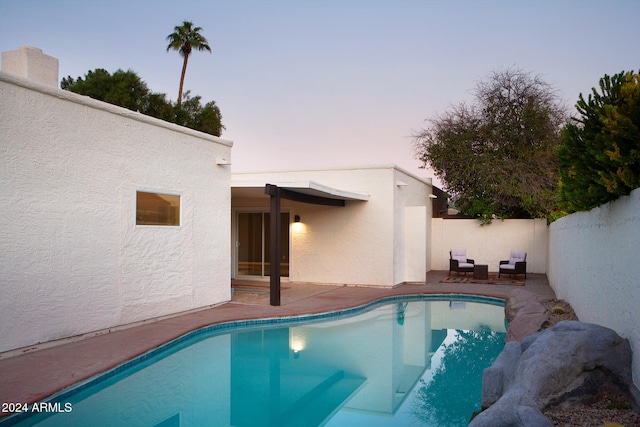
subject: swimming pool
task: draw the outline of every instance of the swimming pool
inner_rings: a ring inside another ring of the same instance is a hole
[[[479,409],[482,371],[491,364],[503,348],[506,328],[502,300],[467,296],[417,296],[386,299],[366,306],[340,312],[286,319],[269,319],[227,323],[200,329],[102,375],[51,397],[44,413],[30,412],[0,421],[0,425],[37,426],[151,426],[158,427],[191,426],[446,426],[467,425],[473,412]]]

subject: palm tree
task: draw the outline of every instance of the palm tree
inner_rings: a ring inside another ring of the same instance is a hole
[[[167,47],[167,53],[171,50],[177,50],[183,58],[183,64],[180,82],[177,105],[180,106],[182,101],[183,87],[186,71],[189,56],[194,48],[199,51],[206,50],[211,52],[207,39],[200,34],[202,27],[193,27],[193,23],[185,20],[181,26],[176,26],[173,33],[167,36],[169,43]]]

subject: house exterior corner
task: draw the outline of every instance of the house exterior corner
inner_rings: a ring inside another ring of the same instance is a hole
[[[3,255],[0,259],[2,294],[0,301],[0,352],[26,347],[222,303],[230,299],[229,245],[230,167],[216,165],[216,157],[230,158],[230,142],[6,73],[0,73],[0,143],[2,151],[0,198],[0,215],[4,218],[0,239]],[[180,219],[170,225],[149,225],[139,218],[139,193],[179,200],[171,212]]]

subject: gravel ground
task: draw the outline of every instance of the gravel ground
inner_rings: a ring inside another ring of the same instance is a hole
[[[603,387],[590,403],[576,403],[542,411],[556,427],[616,427],[620,426],[629,427],[640,427],[640,415],[634,411],[628,399],[612,388]],[[550,314],[548,328],[563,320],[578,320],[572,308],[567,302],[560,300],[555,300],[544,304]],[[554,310],[555,307],[560,307],[563,311],[558,310]]]

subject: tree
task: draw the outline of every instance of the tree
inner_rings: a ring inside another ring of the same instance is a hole
[[[220,111],[214,101],[212,101],[202,106],[200,102],[201,98],[200,96],[191,97],[189,91],[184,93],[185,99],[181,106],[175,106],[176,123],[181,125],[215,135],[220,136],[224,127],[221,122],[222,118]]]
[[[87,73],[84,78],[80,77],[76,79],[69,77],[62,79],[61,88],[99,100],[130,109],[134,111],[216,136],[220,136],[225,128],[222,124],[222,116],[219,109],[213,101],[201,106],[201,96],[190,97],[187,91],[186,100],[182,105],[172,104],[163,93],[153,93],[135,72],[118,70],[112,74],[103,69],[97,69]]]
[[[581,93],[576,107],[580,117],[576,118],[562,130],[563,143],[558,149],[561,176],[560,193],[563,206],[569,212],[587,210],[630,193],[634,189],[640,187],[640,75],[632,72],[622,72],[611,77],[606,75],[599,81],[599,91],[593,87],[586,101]]]
[[[484,223],[490,223],[492,218],[533,217],[549,217],[557,205],[558,170],[555,149],[561,142],[560,129],[567,120],[566,108],[560,103],[554,89],[539,77],[514,67],[501,71],[494,71],[477,85],[474,92],[475,102],[470,105],[462,103],[428,121],[430,125],[415,135],[414,150],[423,167],[430,165],[443,184],[444,190],[450,193],[461,213],[478,218]]]
[[[112,75],[107,71],[103,69],[97,69],[94,71],[90,71],[86,74],[84,80],[81,76],[76,79],[69,77],[62,79],[61,88],[99,100],[127,108],[131,110],[143,112],[147,103],[151,93],[146,84],[136,73],[130,70],[124,71],[119,69]]]
[[[183,65],[181,74],[177,106],[181,106],[182,102],[183,87],[189,56],[194,48],[199,51],[206,50],[211,52],[207,39],[200,34],[202,27],[193,27],[193,23],[188,21],[183,21],[183,25],[174,27],[174,32],[167,36],[169,43],[167,47],[167,52],[174,50],[178,51],[183,58]]]

